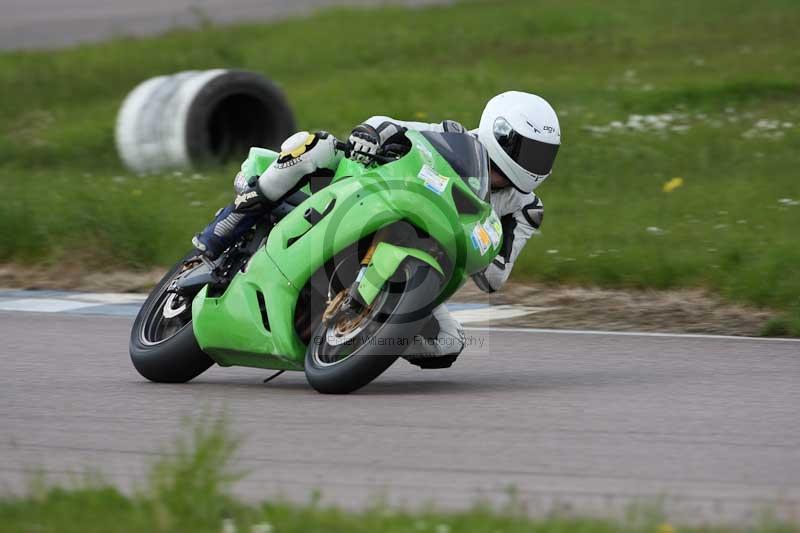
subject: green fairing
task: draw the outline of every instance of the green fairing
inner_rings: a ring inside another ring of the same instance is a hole
[[[377,247],[365,273],[358,286],[358,292],[366,304],[371,304],[383,286],[392,276],[402,261],[409,257],[414,257],[426,262],[444,276],[444,272],[438,262],[429,254],[423,251],[411,248],[396,246],[382,241]]]
[[[247,158],[241,166],[241,170],[245,177],[249,178],[253,176],[260,176],[278,156],[279,154],[271,150],[257,147],[251,148]]]
[[[300,292],[315,272],[336,254],[356,242],[395,222],[406,221],[435,239],[452,264],[449,280],[438,300],[445,301],[472,274],[484,269],[499,251],[502,241],[491,242],[482,255],[470,237],[477,225],[498,222],[489,203],[481,200],[419,132],[407,132],[413,146],[409,153],[395,162],[369,168],[348,159],[342,160],[331,184],[310,197],[272,229],[265,247],[253,255],[244,272],[237,274],[221,297],[209,297],[205,289],[194,299],[192,311],[194,332],[201,348],[223,366],[239,365],[275,369],[302,370],[306,346],[295,330],[295,312]],[[370,302],[407,256],[417,257],[444,273],[437,260],[424,251],[381,243],[376,248],[371,264],[359,287],[359,294]],[[242,168],[243,172],[261,174],[277,156],[275,152],[254,148]],[[430,189],[419,175],[424,165],[428,165],[447,180],[440,193]],[[476,205],[475,214],[458,214],[451,192],[456,187]],[[310,224],[303,215],[310,207],[327,214],[315,225]],[[264,324],[257,294],[260,290],[265,303],[268,326]]]

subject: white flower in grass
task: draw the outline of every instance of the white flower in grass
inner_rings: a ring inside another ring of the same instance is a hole
[[[237,528],[234,521],[229,518],[225,518],[222,523],[222,533],[237,533]]]
[[[785,206],[795,206],[800,205],[800,201],[794,200],[790,198],[782,198],[778,200],[778,203]]]
[[[435,533],[449,533],[450,531],[450,526],[446,524],[438,524],[435,529]]]
[[[264,522],[265,523],[256,524],[251,527],[251,533],[273,533],[273,527],[270,523]]]
[[[783,138],[785,134],[784,130],[792,128],[794,123],[790,122],[772,119],[758,119],[750,129],[742,133],[742,137],[749,139],[756,138],[768,139],[775,140]]]
[[[550,249],[545,253],[552,254],[558,254],[559,252],[559,250],[557,249]]]
[[[666,231],[656,226],[650,226],[646,228],[647,232],[654,235],[663,235]]]
[[[761,119],[755,123],[755,127],[759,129],[770,130],[776,129],[780,127],[779,121],[775,120],[765,119]]]

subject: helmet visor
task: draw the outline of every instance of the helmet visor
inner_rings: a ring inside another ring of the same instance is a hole
[[[504,151],[520,166],[528,172],[537,175],[545,175],[550,174],[560,145],[542,142],[531,139],[515,131],[511,125],[503,118],[498,118],[495,123],[493,132],[496,140]]]

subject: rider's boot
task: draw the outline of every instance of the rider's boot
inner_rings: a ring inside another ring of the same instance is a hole
[[[465,347],[465,337],[463,329],[459,321],[452,316],[444,304],[438,306],[433,310],[431,320],[423,330],[422,334],[416,335],[412,344],[402,356],[411,363],[425,369],[442,368],[448,368],[453,364]]]
[[[268,214],[273,205],[263,194],[256,181],[242,188],[233,203],[218,211],[213,221],[200,233],[192,239],[192,245],[206,256],[213,260],[217,258],[244,234],[261,218]]]

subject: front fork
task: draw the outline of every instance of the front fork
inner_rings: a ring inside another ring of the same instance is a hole
[[[355,281],[351,286],[348,294],[349,294],[350,299],[359,304],[360,306],[365,307],[369,305],[362,297],[358,290],[362,281],[367,273],[369,267],[372,261],[376,249],[379,243],[378,240],[379,233],[375,235],[369,248],[361,261],[360,268]]]
[[[374,247],[366,265],[362,264],[357,280],[351,288],[351,294],[353,299],[365,305],[371,305],[384,286],[394,275],[404,261],[412,257],[430,266],[444,277],[444,272],[438,261],[429,253],[420,249],[400,246],[384,242],[378,242]]]
[[[327,307],[323,315],[322,321],[327,324],[339,310],[348,308],[359,313],[370,307],[369,303],[365,302],[358,292],[358,288],[362,279],[366,274],[369,265],[371,261],[378,243],[378,234],[376,234],[369,248],[360,262],[360,269],[354,282],[349,289],[343,290],[331,299],[329,298]]]

